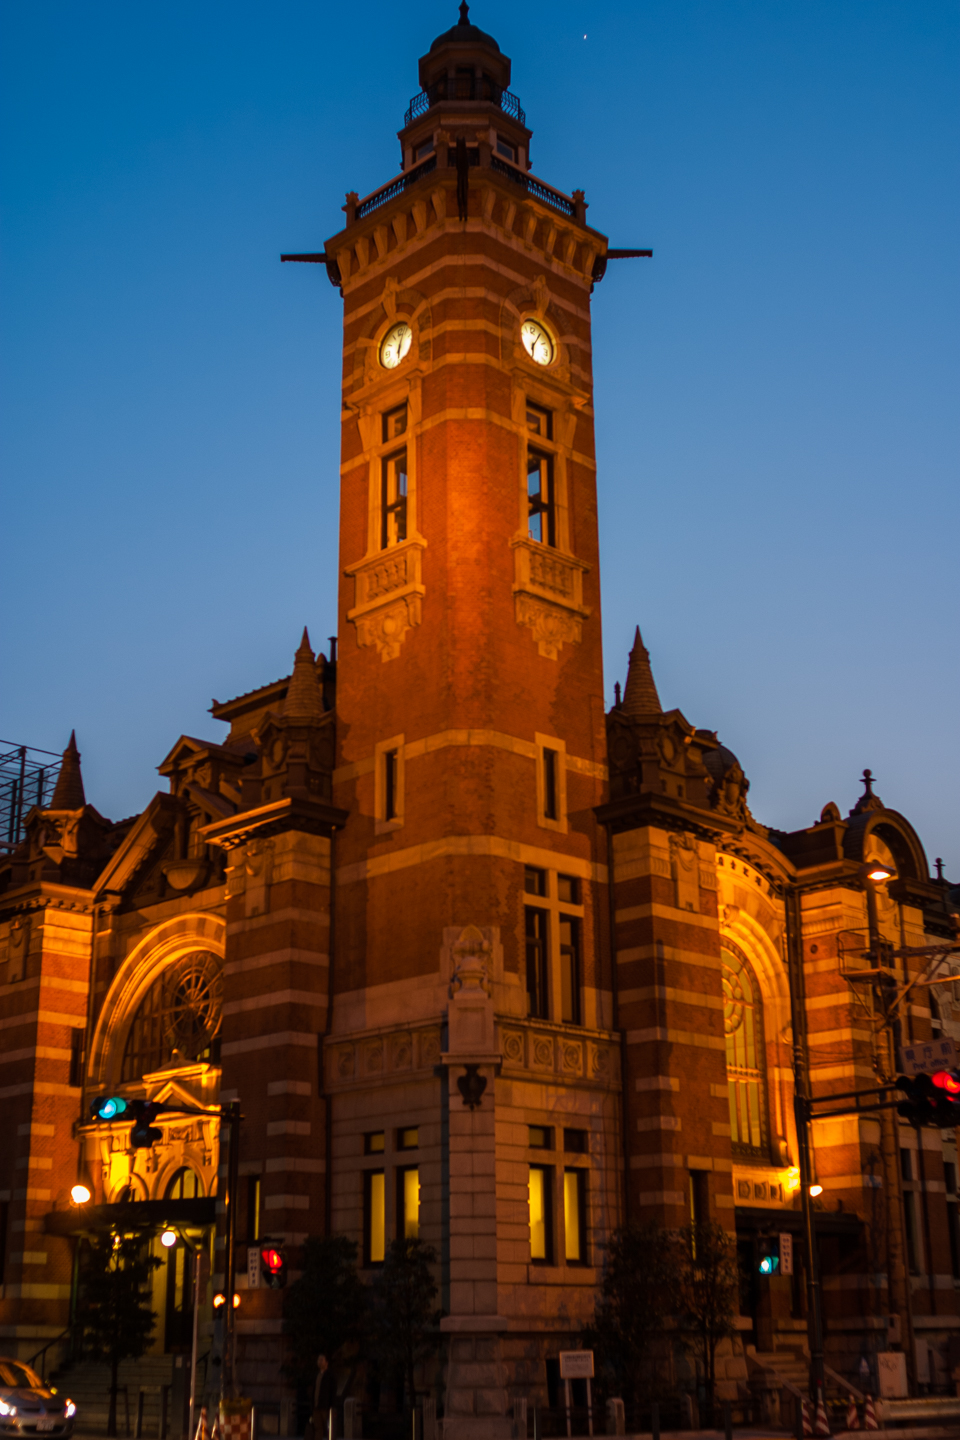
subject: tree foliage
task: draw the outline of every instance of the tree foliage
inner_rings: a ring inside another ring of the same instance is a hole
[[[368,1310],[368,1292],[357,1272],[357,1244],[345,1236],[335,1235],[326,1237],[308,1237],[304,1243],[302,1275],[286,1291],[284,1299],[284,1329],[290,1340],[289,1372],[299,1384],[312,1384],[316,1374],[316,1357],[323,1352],[331,1362],[344,1345],[363,1337]]]
[[[417,1239],[399,1238],[389,1244],[383,1265],[373,1285],[373,1331],[378,1355],[386,1372],[402,1377],[406,1405],[411,1408],[415,1402],[415,1372],[417,1365],[426,1362],[439,1348],[440,1338],[438,1328],[442,1312],[434,1304],[438,1293],[431,1267],[437,1264],[436,1250]]]
[[[163,1263],[150,1253],[150,1236],[142,1233],[120,1235],[108,1233],[93,1238],[85,1252],[78,1311],[81,1345],[86,1356],[108,1363],[111,1372],[107,1435],[116,1436],[116,1408],[119,1364],[123,1359],[139,1359],[149,1347],[156,1320],[148,1287],[151,1273]]]
[[[668,1232],[653,1224],[625,1226],[615,1231],[607,1245],[599,1296],[596,1303],[590,1338],[599,1355],[601,1366],[611,1374],[619,1392],[629,1403],[639,1404],[649,1375],[653,1348],[662,1333],[670,1305],[670,1290],[675,1277],[674,1247]]]
[[[720,1224],[711,1222],[684,1227],[679,1233],[676,1248],[677,1321],[681,1339],[700,1364],[711,1403],[715,1400],[716,1352],[721,1341],[735,1334],[735,1319],[739,1306],[739,1278],[735,1243]]]

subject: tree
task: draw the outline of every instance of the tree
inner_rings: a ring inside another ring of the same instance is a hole
[[[316,1374],[316,1357],[322,1353],[330,1360],[349,1341],[358,1339],[363,1332],[368,1308],[368,1292],[357,1272],[357,1244],[344,1236],[335,1235],[324,1237],[308,1237],[304,1243],[302,1275],[286,1291],[284,1301],[284,1329],[291,1341],[291,1358],[287,1369],[299,1384],[313,1385]]]
[[[116,1412],[119,1364],[123,1359],[139,1359],[149,1347],[156,1319],[147,1288],[151,1274],[163,1262],[150,1254],[150,1234],[138,1232],[123,1235],[110,1233],[100,1235],[91,1241],[86,1252],[79,1310],[82,1350],[91,1358],[107,1362],[110,1368],[110,1379],[107,1436],[116,1437]]]
[[[676,1245],[677,1322],[681,1338],[686,1347],[696,1358],[701,1366],[711,1404],[715,1402],[716,1352],[721,1341],[736,1334],[735,1319],[739,1306],[739,1278],[735,1245],[728,1233],[718,1224],[711,1222],[684,1227],[678,1234]]]
[[[402,1376],[405,1397],[411,1410],[415,1403],[415,1368],[438,1351],[440,1339],[438,1329],[441,1311],[433,1306],[438,1292],[431,1268],[437,1263],[436,1250],[417,1239],[399,1238],[389,1244],[382,1269],[374,1282],[373,1329],[379,1355],[386,1370]]]
[[[668,1232],[653,1224],[625,1226],[615,1231],[606,1247],[602,1280],[589,1337],[599,1354],[602,1366],[612,1374],[619,1391],[626,1401],[639,1405],[653,1345],[662,1333],[670,1286],[674,1276],[672,1244]]]

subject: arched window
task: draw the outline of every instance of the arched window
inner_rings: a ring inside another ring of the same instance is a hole
[[[181,1167],[171,1178],[166,1188],[165,1199],[183,1199],[201,1197],[203,1193],[200,1180],[196,1172],[188,1167]]]
[[[727,1073],[732,1145],[735,1154],[757,1156],[766,1155],[766,1109],[762,1014],[759,987],[745,959],[736,951],[724,947],[721,957]]]
[[[219,1039],[222,999],[222,974],[220,958],[208,951],[197,951],[183,957],[167,968],[153,983],[141,1001],[130,1026],[122,1063],[121,1080],[129,1081],[173,1063],[219,1062]]]

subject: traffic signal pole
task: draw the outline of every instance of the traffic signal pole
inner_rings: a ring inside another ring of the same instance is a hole
[[[221,1400],[235,1396],[235,1311],[233,1301],[235,1284],[236,1219],[239,1178],[240,1106],[236,1100],[221,1109],[222,1118],[229,1126],[229,1151],[227,1171],[227,1183],[225,1196],[226,1228],[225,1282],[224,1287],[226,1315],[224,1325],[225,1338],[223,1362],[221,1369]]]

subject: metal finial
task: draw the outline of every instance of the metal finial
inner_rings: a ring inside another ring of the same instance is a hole
[[[869,768],[865,768],[862,776],[865,788],[864,794],[868,796],[873,794],[872,784],[875,778]]]
[[[944,877],[943,875],[944,863],[942,858],[938,857],[935,859],[935,863],[937,874],[937,880],[942,881]]]
[[[465,25],[469,24],[468,17],[469,8],[467,0],[461,0],[459,11],[460,16],[458,24]]]
[[[620,708],[621,702],[621,687],[619,682],[615,682],[615,699],[614,703],[616,708]]]

